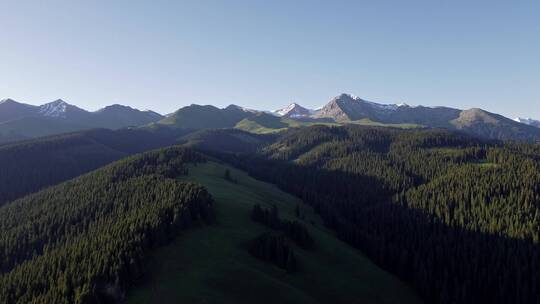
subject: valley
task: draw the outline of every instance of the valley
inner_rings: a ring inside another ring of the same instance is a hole
[[[372,263],[361,253],[335,238],[334,233],[324,227],[323,222],[313,210],[298,199],[279,190],[276,186],[255,180],[242,171],[214,162],[209,162],[189,167],[189,174],[181,178],[203,185],[215,199],[214,206],[217,220],[215,224],[197,227],[183,233],[170,245],[157,250],[150,256],[148,264],[149,274],[141,285],[136,285],[128,295],[128,303],[176,303],[181,302],[202,303],[350,303],[353,298],[355,303],[421,303],[406,285]],[[315,250],[296,249],[300,269],[297,273],[289,274],[274,266],[261,262],[250,255],[247,249],[249,241],[262,232],[268,229],[250,219],[250,213],[255,203],[267,207],[277,206],[282,218],[295,220],[295,206],[300,206],[303,219],[316,243]],[[225,180],[223,175],[227,168],[237,183]]]

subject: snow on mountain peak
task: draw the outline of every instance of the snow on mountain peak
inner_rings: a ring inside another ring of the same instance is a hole
[[[40,107],[39,112],[43,115],[49,117],[65,117],[67,111],[68,105],[65,101],[59,99],[49,103],[45,104],[41,106]]]
[[[307,109],[298,104],[294,102],[293,102],[286,107],[281,109],[275,110],[273,113],[276,115],[281,116],[298,117],[303,117],[311,115],[315,111],[308,109]]]
[[[536,120],[531,118],[518,118],[520,117],[514,119],[514,121],[521,123],[526,124],[531,126],[540,127],[540,120]]]
[[[338,100],[344,98],[348,98],[353,101],[356,102],[361,103],[365,103],[375,108],[382,110],[388,111],[392,111],[396,110],[400,107],[404,107],[409,105],[404,103],[398,104],[382,104],[365,100],[355,95],[344,93],[333,100]]]

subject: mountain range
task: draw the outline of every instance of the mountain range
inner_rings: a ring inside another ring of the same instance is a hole
[[[486,139],[532,141],[540,140],[540,122],[532,119],[519,119],[513,120],[500,115],[476,108],[464,110],[448,107],[410,106],[406,104],[384,104],[373,102],[348,94],[342,94],[333,98],[324,106],[315,110],[304,107],[297,103],[292,103],[287,107],[273,111],[258,111],[234,105],[221,108],[210,105],[200,105],[194,104],[181,108],[175,112],[166,116],[150,111],[143,111],[120,105],[112,105],[94,112],[90,112],[59,100],[39,106],[34,106],[7,99],[0,102],[0,143],[93,128],[118,129],[128,127],[163,127],[187,129],[199,129],[234,128],[255,133],[273,133],[282,131],[292,127],[299,127],[317,124],[328,125],[356,124],[406,128],[440,128],[458,131]]]
[[[115,104],[104,108],[94,112],[90,112],[68,103],[60,99],[39,106],[35,106],[17,102],[11,99],[5,99],[0,102],[0,142],[7,142],[87,129],[96,128],[118,129],[133,126],[139,126],[148,124],[163,119],[163,115],[150,111],[142,111],[126,106]]]
[[[168,117],[158,122],[158,124],[184,128],[202,129],[207,128],[236,128],[257,133],[269,133],[278,132],[291,127],[309,126],[314,124],[331,125],[356,124],[384,126],[406,128],[442,128],[462,132],[482,138],[501,140],[511,140],[536,141],[540,139],[540,129],[531,124],[522,123],[491,112],[476,108],[464,110],[447,107],[410,106],[406,104],[382,104],[369,101],[347,94],[342,94],[332,99],[322,108],[315,110],[306,108],[294,102],[286,107],[272,112],[251,110],[233,105],[222,109],[212,106],[191,105],[180,109]]]

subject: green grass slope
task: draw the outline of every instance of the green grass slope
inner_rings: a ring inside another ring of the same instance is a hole
[[[351,124],[367,126],[392,127],[393,128],[408,129],[421,128],[421,125],[405,123],[401,124],[380,123],[369,119],[363,119],[341,123],[330,121],[311,119],[302,120],[286,118],[282,118],[263,113],[254,117],[245,118],[234,126],[236,129],[258,134],[265,134],[281,132],[289,128],[300,127],[307,127],[316,125],[335,126],[341,126],[347,124]]]
[[[323,226],[319,217],[308,206],[300,205],[305,217],[305,223],[316,243],[316,249],[310,252],[294,247],[302,270],[291,275],[272,265],[259,261],[247,252],[247,243],[268,228],[250,220],[250,211],[255,203],[266,207],[277,205],[282,218],[294,219],[294,208],[301,203],[298,199],[281,191],[273,185],[255,180],[241,171],[230,168],[232,177],[237,180],[236,184],[224,179],[225,166],[210,162],[190,168],[189,179],[205,186],[215,199],[215,208],[218,224],[193,229],[182,234],[169,246],[158,249],[152,256],[148,265],[149,272],[145,279],[128,294],[127,303],[293,303],[419,303],[418,299],[406,285],[373,264],[359,252],[338,240]]]
[[[283,122],[281,118],[270,114],[260,113],[255,116],[246,118],[242,120],[235,125],[235,128],[253,133],[262,134],[278,132],[286,129],[290,126],[287,123]]]
[[[383,123],[375,121],[373,121],[369,119],[359,119],[361,120],[352,121],[349,123],[354,124],[368,126],[393,127],[391,128],[409,129],[422,128],[423,126],[421,125],[409,123],[394,123],[396,124],[388,123]]]

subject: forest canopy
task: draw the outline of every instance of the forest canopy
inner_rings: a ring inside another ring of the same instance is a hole
[[[198,221],[212,222],[214,218],[211,195],[202,187],[192,183],[176,180],[177,176],[187,173],[185,164],[205,161],[203,156],[190,150],[173,147],[128,158],[83,176],[15,201],[0,209],[0,303],[103,303],[121,301],[127,287],[144,273],[144,258],[152,248],[166,244],[183,229]]]

